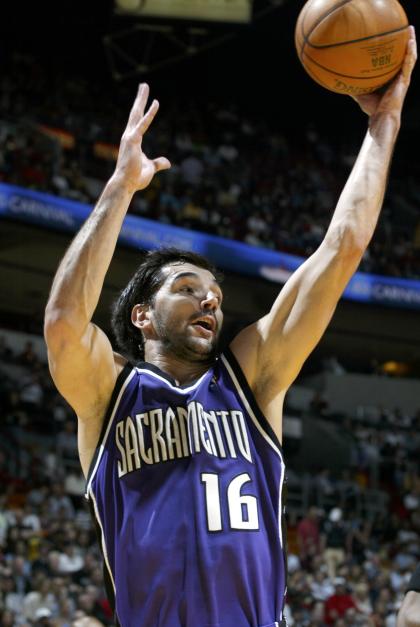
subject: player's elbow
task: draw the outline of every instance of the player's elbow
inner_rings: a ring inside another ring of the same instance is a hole
[[[50,304],[46,307],[44,319],[44,336],[49,352],[57,354],[62,351],[65,346],[75,341],[81,334],[81,330],[78,330],[77,327],[68,315],[59,308]]]
[[[44,336],[49,352],[56,353],[59,349],[60,344],[64,343],[67,332],[65,321],[58,311],[48,307],[46,308],[44,320]]]
[[[360,261],[368,245],[369,241],[356,229],[350,224],[339,224],[328,230],[324,240],[324,244],[333,250],[340,257],[346,260],[350,260],[358,262]]]

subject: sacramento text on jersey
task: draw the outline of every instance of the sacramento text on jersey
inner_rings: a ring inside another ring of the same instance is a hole
[[[215,410],[205,411],[201,404],[194,401],[183,407],[156,408],[150,411],[129,416],[117,423],[115,432],[116,444],[122,457],[118,464],[119,478],[145,464],[149,465],[187,457],[205,450],[208,454],[221,458],[236,458],[240,455],[253,464],[245,418],[240,410]]]

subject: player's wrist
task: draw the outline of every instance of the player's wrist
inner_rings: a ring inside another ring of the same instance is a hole
[[[116,192],[117,191],[124,196],[128,200],[130,201],[136,190],[135,186],[131,184],[130,179],[120,170],[116,169],[108,181],[106,185],[107,190]]]
[[[401,111],[391,110],[379,110],[372,114],[369,119],[369,130],[371,135],[375,137],[375,135],[382,137],[386,134],[392,133],[394,141],[395,140],[400,129],[401,123]]]

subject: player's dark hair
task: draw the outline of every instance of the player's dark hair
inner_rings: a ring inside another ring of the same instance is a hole
[[[220,282],[221,276],[213,265],[204,257],[198,254],[173,248],[166,248],[148,252],[144,260],[140,265],[128,284],[116,300],[112,308],[111,326],[118,350],[131,362],[136,363],[144,358],[144,339],[140,330],[134,326],[131,320],[132,307],[140,303],[146,305],[153,304],[154,296],[164,282],[166,276],[161,270],[168,265],[189,263],[212,272]]]

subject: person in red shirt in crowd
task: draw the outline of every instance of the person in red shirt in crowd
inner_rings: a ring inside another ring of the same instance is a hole
[[[335,591],[333,595],[326,600],[324,609],[325,611],[325,615],[324,620],[327,625],[335,625],[336,620],[345,616],[346,612],[350,609],[357,609],[355,602],[351,594],[347,591],[344,578],[338,577],[334,581]]]
[[[320,541],[319,518],[318,509],[312,505],[307,512],[305,517],[300,521],[297,527],[297,539],[299,550],[299,556],[302,564],[306,565],[310,561],[312,557],[320,553]]]

